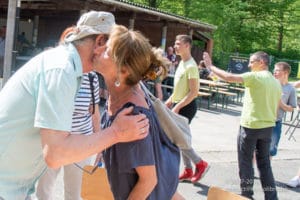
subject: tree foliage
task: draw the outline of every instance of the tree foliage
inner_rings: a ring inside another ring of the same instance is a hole
[[[217,26],[218,28],[214,33],[214,52],[230,52],[249,53],[258,50],[263,50],[271,53],[276,56],[300,60],[300,0],[222,0],[171,0],[132,0],[135,2],[141,3],[161,9],[172,13],[177,14],[193,19],[209,23]]]

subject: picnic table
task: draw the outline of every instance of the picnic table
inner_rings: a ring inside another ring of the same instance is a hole
[[[222,87],[230,85],[228,84],[230,83],[219,81],[213,81],[205,79],[199,79],[200,86],[202,84],[208,85],[212,87]]]
[[[216,107],[217,108],[220,98],[222,101],[222,109],[227,108],[228,102],[229,102],[229,98],[231,97],[235,98],[237,95],[237,93],[235,93],[228,91],[228,87],[231,85],[227,82],[218,81],[214,81],[203,79],[199,79],[200,87],[200,91],[203,91],[208,92],[212,94],[214,93],[216,95],[214,95]],[[202,85],[206,85],[207,86],[202,86]],[[211,96],[210,98],[212,98]],[[210,102],[210,99],[209,100]]]

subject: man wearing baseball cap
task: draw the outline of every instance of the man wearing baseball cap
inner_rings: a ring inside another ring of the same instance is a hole
[[[52,49],[45,51],[33,58],[16,72],[8,81],[0,93],[0,199],[24,199],[33,192],[35,183],[47,167],[55,168],[82,160],[116,143],[135,140],[143,138],[147,135],[149,126],[145,115],[129,115],[133,108],[126,109],[118,115],[111,127],[89,135],[70,135],[73,109],[76,93],[80,86],[82,74],[91,71],[97,63],[95,57],[99,56],[103,51],[105,43],[111,28],[115,22],[114,17],[111,13],[91,11],[81,16],[75,28],[74,27],[65,34],[62,44]]]

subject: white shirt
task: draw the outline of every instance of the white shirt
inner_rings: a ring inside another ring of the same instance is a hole
[[[82,78],[82,82],[79,90],[76,96],[75,103],[75,107],[72,118],[72,126],[71,133],[74,134],[89,134],[93,133],[93,126],[92,115],[89,110],[90,104],[91,106],[93,102],[92,95],[92,91],[94,94],[95,102],[93,103],[98,104],[100,100],[99,97],[99,83],[98,78],[95,72],[89,72],[93,74],[93,88],[94,86],[93,92],[90,86],[90,81],[88,75],[88,73],[83,74]]]

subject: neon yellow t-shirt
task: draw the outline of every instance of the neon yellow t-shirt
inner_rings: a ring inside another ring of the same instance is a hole
[[[180,62],[175,73],[174,80],[174,88],[172,96],[172,101],[173,103],[177,103],[183,99],[187,94],[189,91],[189,82],[188,84],[189,79],[197,79],[197,82],[199,82],[199,74],[197,65],[194,59],[192,58],[185,62],[181,61]]]
[[[248,128],[257,129],[271,127],[275,125],[276,117],[277,110],[279,101],[281,97],[281,86],[278,80],[275,79],[272,74],[268,71],[262,71],[258,72],[249,72],[242,74],[242,77],[244,82],[245,90],[244,101],[241,118],[241,126]]]

